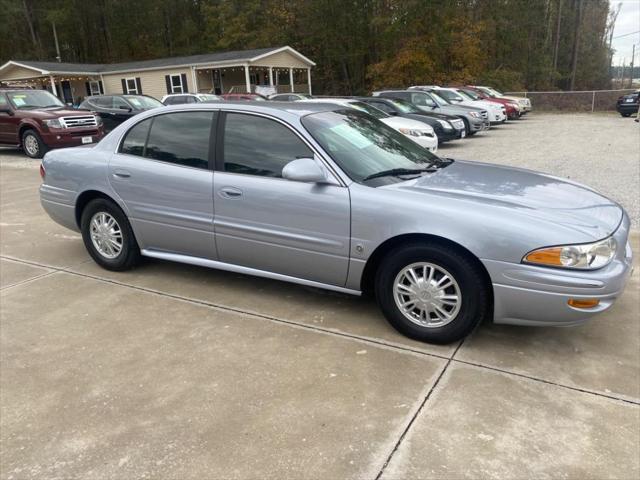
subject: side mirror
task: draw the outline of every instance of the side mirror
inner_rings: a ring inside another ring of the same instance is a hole
[[[289,180],[294,181],[310,183],[327,183],[327,175],[323,168],[312,158],[300,158],[290,162],[282,169],[282,177]]]
[[[387,111],[388,115],[393,116],[397,116],[398,114],[398,112],[396,111],[388,111],[388,113]]]
[[[13,110],[8,107],[3,107],[5,108],[0,108],[0,113],[4,113],[10,116],[13,116]]]
[[[123,106],[119,106],[118,108],[125,111],[130,112],[133,110],[129,107]]]

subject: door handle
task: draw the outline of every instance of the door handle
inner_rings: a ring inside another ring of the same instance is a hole
[[[224,187],[220,189],[219,194],[221,197],[231,199],[240,198],[242,195],[242,191],[237,188],[233,187]]]
[[[130,172],[124,170],[116,169],[113,174],[114,177],[119,178],[128,178],[131,176]]]

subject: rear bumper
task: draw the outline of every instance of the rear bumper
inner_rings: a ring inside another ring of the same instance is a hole
[[[80,231],[76,220],[75,211],[75,207],[72,200],[75,196],[74,192],[57,188],[42,183],[39,190],[41,205],[48,215],[57,223],[65,227],[75,231]]]
[[[619,113],[628,114],[636,113],[639,109],[639,105],[637,104],[627,104],[621,103],[623,104],[618,104],[616,105],[616,109]]]
[[[629,221],[627,216],[614,236],[619,246],[615,259],[606,267],[593,271],[575,271],[483,260],[492,280],[494,292],[494,323],[539,326],[568,326],[582,323],[609,309],[623,292],[632,270],[632,252],[628,240]],[[595,308],[579,309],[569,306],[569,299],[598,299],[599,303]]]

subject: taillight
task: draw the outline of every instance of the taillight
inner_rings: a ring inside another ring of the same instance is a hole
[[[44,167],[42,163],[41,164],[39,169],[40,175],[43,181],[45,178],[46,172]]]

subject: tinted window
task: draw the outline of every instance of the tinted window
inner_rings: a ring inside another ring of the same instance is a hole
[[[128,131],[121,145],[120,152],[124,154],[142,156],[144,151],[144,147],[151,122],[151,119],[147,119],[137,124]]]
[[[100,107],[108,108],[112,108],[113,104],[113,98],[110,96],[103,96],[105,97],[100,97],[92,98],[90,102]]]
[[[185,112],[161,115],[154,117],[145,153],[146,157],[153,159],[190,167],[208,169],[208,162],[210,133],[214,112]]]
[[[113,97],[113,107],[114,109],[118,109],[122,107],[124,109],[130,109],[131,107],[125,100],[119,97]]]
[[[298,158],[312,157],[313,153],[298,136],[293,133],[290,129],[275,121],[259,117],[241,114],[229,113],[226,118],[224,141],[224,169],[228,172],[273,177],[281,177],[282,170],[286,164]]]
[[[9,103],[8,102],[4,96],[5,95],[0,94],[0,106],[5,106]]]

